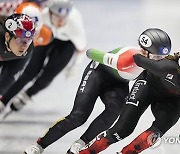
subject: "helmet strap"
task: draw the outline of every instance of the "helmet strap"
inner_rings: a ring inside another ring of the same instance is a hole
[[[150,56],[149,57],[150,53],[148,50],[147,58],[151,57]]]
[[[7,40],[5,40],[5,44],[8,51],[12,51],[10,47],[10,41],[12,40],[13,36],[13,35],[9,33],[10,38]]]

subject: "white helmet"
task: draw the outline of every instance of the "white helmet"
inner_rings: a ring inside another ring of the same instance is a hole
[[[15,11],[17,13],[21,13],[26,14],[32,18],[35,22],[35,26],[36,32],[40,31],[40,28],[41,30],[43,24],[43,20],[40,8],[37,4],[29,2],[25,2],[27,3],[23,3],[18,6]]]
[[[50,11],[56,14],[65,15],[66,15],[71,11],[73,4],[73,0],[49,0],[48,6]]]

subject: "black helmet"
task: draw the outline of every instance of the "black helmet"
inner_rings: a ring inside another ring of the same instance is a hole
[[[139,37],[138,41],[140,46],[144,49],[148,51],[153,54],[162,55],[168,55],[170,53],[171,47],[171,40],[167,33],[164,31],[160,29],[154,28],[150,28],[146,30],[139,36]]]

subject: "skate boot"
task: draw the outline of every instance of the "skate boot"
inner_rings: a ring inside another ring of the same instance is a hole
[[[43,150],[44,151],[42,147],[38,144],[37,143],[30,146],[24,150],[24,154],[42,154]]]
[[[18,111],[24,107],[31,99],[27,94],[26,92],[22,92],[18,94],[17,97],[16,97],[11,101],[12,103],[10,106],[10,108],[14,111]]]
[[[70,148],[67,152],[67,154],[79,154],[79,152],[81,149],[82,148],[85,146],[85,142],[82,140],[80,139],[76,141],[72,144]]]

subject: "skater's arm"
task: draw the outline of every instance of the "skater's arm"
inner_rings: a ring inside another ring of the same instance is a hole
[[[134,55],[141,52],[140,50],[128,48],[119,48],[109,52],[105,52],[94,49],[90,49],[86,51],[87,57],[88,57],[93,60],[100,63],[115,69],[121,71],[126,71],[131,68],[132,69],[133,67],[137,67],[137,66],[134,61],[133,56]]]
[[[138,66],[148,70],[149,71],[155,75],[160,76],[160,77],[165,74],[165,73],[174,71],[176,70],[176,66],[175,62],[172,62],[172,61],[165,58],[161,60],[156,60],[147,58],[139,54],[135,55],[134,56],[134,60]]]

